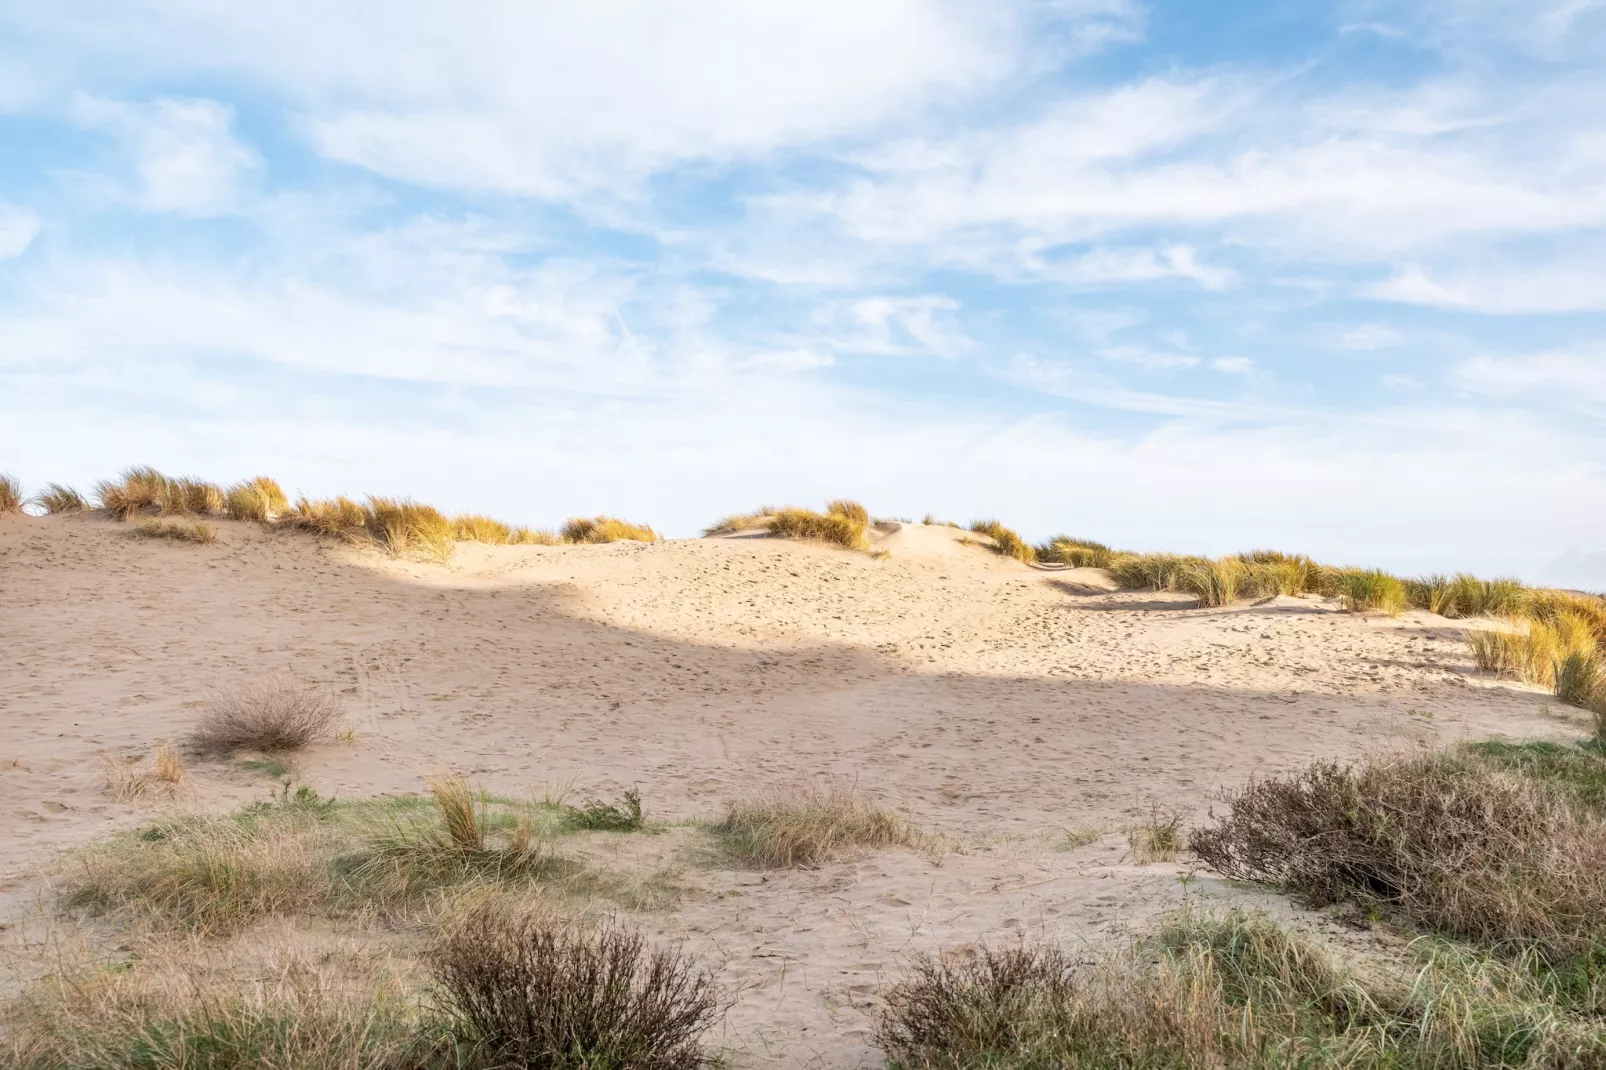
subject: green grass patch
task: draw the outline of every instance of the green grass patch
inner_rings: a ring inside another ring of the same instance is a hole
[[[1606,745],[1596,740],[1570,745],[1548,741],[1509,742],[1505,741],[1484,741],[1468,745],[1470,751],[1505,769],[1543,782],[1569,798],[1599,813],[1606,814]]]

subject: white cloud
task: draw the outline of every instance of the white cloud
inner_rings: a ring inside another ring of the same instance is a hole
[[[1099,350],[1098,355],[1103,359],[1132,365],[1151,371],[1168,371],[1194,367],[1201,363],[1200,358],[1182,353],[1159,352],[1136,346],[1116,346]]]
[[[1406,267],[1384,281],[1362,289],[1364,295],[1378,300],[1497,314],[1523,314],[1589,311],[1606,309],[1606,261],[1587,255],[1572,263],[1535,264],[1520,260],[1506,262],[1490,257],[1477,267],[1431,272],[1419,266]]]
[[[1255,369],[1254,363],[1250,358],[1238,356],[1231,356],[1213,359],[1210,363],[1211,368],[1219,372],[1230,374],[1251,374]]]
[[[1398,331],[1385,325],[1373,323],[1365,323],[1353,326],[1345,330],[1340,338],[1340,344],[1344,349],[1359,350],[1373,350],[1397,346],[1403,342],[1403,335]]]
[[[41,230],[41,223],[38,217],[30,210],[0,203],[0,261],[16,258],[26,251]]]
[[[254,150],[238,141],[232,133],[233,109],[214,100],[167,98],[141,105],[82,96],[73,102],[73,115],[82,125],[110,130],[123,142],[130,157],[132,187],[128,197],[143,210],[193,216],[227,215],[240,209],[245,176],[260,163]]]
[[[738,157],[863,129],[952,93],[969,91],[1005,76],[1028,39],[1027,4],[976,5],[950,0],[667,0],[650,4],[611,0],[572,4],[478,0],[446,7],[424,0],[289,0],[271,5],[194,3],[190,0],[66,0],[44,7],[13,6],[11,15],[42,48],[53,46],[121,74],[130,68],[243,76],[294,104],[313,143],[328,156],[415,183],[555,197],[584,186],[616,187],[685,160]],[[1114,5],[1104,3],[1067,17],[1109,26]]]
[[[1466,361],[1457,370],[1457,380],[1464,388],[1504,399],[1513,400],[1541,393],[1563,404],[1579,401],[1606,402],[1606,349],[1596,353],[1546,353],[1511,357],[1481,356]]]

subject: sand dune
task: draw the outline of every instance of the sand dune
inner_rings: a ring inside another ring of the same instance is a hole
[[[949,843],[941,859],[898,850],[811,871],[764,875],[699,868],[682,873],[683,904],[649,923],[711,952],[741,994],[722,1038],[737,1065],[874,1065],[863,1007],[901,955],[1025,929],[1084,936],[1139,922],[1182,901],[1175,866],[1132,864],[1120,828],[1157,806],[1202,813],[1215,789],[1316,758],[1486,736],[1541,737],[1564,733],[1547,696],[1476,677],[1459,625],[1430,615],[1351,616],[1314,597],[1196,610],[1174,595],[1114,591],[1097,570],[1033,571],[940,527],[892,526],[873,535],[886,557],[748,536],[641,545],[497,547],[463,544],[449,566],[394,561],[371,551],[223,521],[215,546],[153,545],[129,539],[126,526],[89,517],[0,518],[0,908],[18,909],[32,894],[34,869],[60,849],[140,820],[151,808],[112,801],[98,786],[100,756],[141,754],[185,733],[212,686],[273,672],[328,685],[343,697],[355,738],[319,746],[296,760],[296,778],[344,797],[422,790],[422,776],[450,768],[507,795],[562,782],[604,796],[635,785],[658,816],[711,816],[726,797],[794,778],[827,775],[852,784]],[[262,796],[271,783],[239,763],[190,760],[187,805],[220,810]],[[685,835],[611,846],[615,864],[649,872],[671,865]],[[1087,847],[1060,849],[1069,825],[1107,831]],[[1206,880],[1192,894],[1230,894]]]

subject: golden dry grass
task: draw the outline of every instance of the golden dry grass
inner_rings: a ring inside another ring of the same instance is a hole
[[[778,868],[814,865],[853,850],[915,844],[916,832],[901,819],[858,798],[853,791],[817,784],[787,788],[728,803],[722,820],[712,827],[726,852],[742,862],[768,868]]]
[[[456,535],[452,522],[435,508],[405,499],[371,497],[367,504],[367,531],[374,542],[393,556],[400,556],[411,553],[439,562],[448,561],[455,549]]]
[[[217,530],[212,524],[199,520],[182,521],[148,518],[136,522],[132,530],[132,536],[142,539],[159,539],[177,542],[186,542],[203,545],[217,542]]]
[[[477,514],[463,514],[453,518],[454,535],[457,540],[495,545],[505,545],[511,543],[513,531],[509,526],[488,516]]]
[[[0,514],[21,512],[24,502],[21,483],[16,477],[5,473],[0,473]]]
[[[142,758],[105,756],[102,760],[102,785],[107,792],[119,801],[130,801],[155,795],[171,798],[176,796],[184,789],[185,775],[180,755],[170,745],[158,745],[152,764],[147,767]]]
[[[555,532],[545,529],[535,529],[520,526],[512,528],[509,533],[508,541],[510,545],[533,545],[552,546],[559,545],[561,541]]]
[[[277,482],[266,476],[258,476],[231,486],[225,492],[225,511],[230,518],[237,520],[267,523],[289,512],[289,503],[282,489]]]
[[[660,541],[660,537],[650,526],[633,524],[607,515],[588,518],[578,517],[568,520],[559,533],[563,542],[579,544],[601,544],[619,541],[630,541],[653,543]]]
[[[854,550],[865,550],[869,546],[866,525],[844,515],[827,513],[823,514],[805,509],[788,507],[777,510],[770,518],[769,531],[776,537],[823,542]]]
[[[1077,538],[1062,534],[1055,536],[1035,548],[1036,559],[1042,563],[1061,564],[1071,567],[1084,567],[1107,568],[1113,559],[1113,553],[1109,547],[1096,541]]]
[[[1036,551],[1012,530],[1004,526],[995,519],[973,521],[970,527],[971,531],[988,537],[992,540],[991,549],[1003,556],[1011,557],[1024,563],[1030,564],[1036,560]]]
[[[83,513],[90,508],[90,503],[76,489],[57,483],[46,484],[45,489],[33,497],[33,503],[50,515]]]

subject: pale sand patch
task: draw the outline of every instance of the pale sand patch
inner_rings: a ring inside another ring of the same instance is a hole
[[[424,774],[451,768],[509,796],[564,782],[606,798],[635,785],[656,817],[714,816],[723,798],[800,776],[834,776],[969,852],[933,859],[901,850],[785,875],[686,868],[681,907],[648,923],[714,957],[741,995],[725,1035],[737,1065],[875,1065],[864,1008],[904,956],[943,945],[1024,932],[1095,941],[1178,905],[1186,892],[1175,865],[1131,866],[1118,830],[1160,805],[1202,815],[1214,790],[1319,758],[1475,737],[1577,734],[1544,711],[1549,697],[1476,677],[1458,625],[1426,614],[1354,618],[1313,597],[1198,611],[1177,595],[1113,591],[1097,570],[1036,571],[972,545],[955,529],[909,525],[872,534],[888,558],[760,537],[553,548],[462,545],[449,566],[393,561],[363,550],[223,521],[215,546],[149,545],[94,517],[1,518],[0,531],[0,907],[31,901],[33,868],[61,848],[139,821],[150,805],[115,802],[96,786],[101,756],[142,754],[187,732],[211,687],[266,673],[287,673],[341,693],[355,741],[320,745],[293,760],[298,780],[344,798],[422,790]],[[239,764],[187,759],[188,804],[216,811],[262,797],[273,782]],[[685,835],[618,841],[622,862],[650,872],[667,861],[649,855]],[[1110,828],[1112,834],[1076,851],[1053,850],[1058,828]]]

